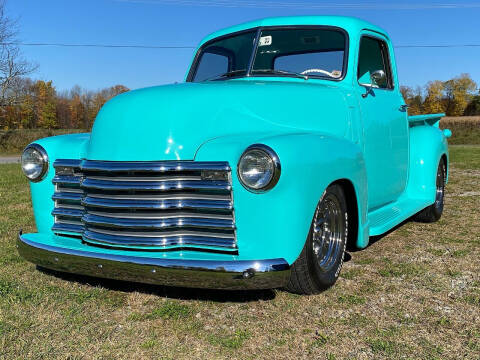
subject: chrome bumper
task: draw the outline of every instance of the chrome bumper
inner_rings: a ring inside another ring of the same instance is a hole
[[[229,261],[186,260],[166,259],[115,255],[69,249],[42,244],[26,239],[20,231],[17,242],[18,253],[25,259],[37,265],[51,270],[97,277],[152,284],[196,288],[227,289],[235,290],[276,288],[284,286],[288,280],[290,273],[290,267],[284,259]]]

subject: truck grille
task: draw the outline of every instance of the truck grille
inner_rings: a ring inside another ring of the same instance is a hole
[[[166,161],[152,162],[118,162],[79,160],[56,160],[54,164],[55,174],[53,181],[55,188],[53,199],[56,204],[52,213],[55,219],[52,231],[63,236],[81,237],[82,241],[90,245],[129,250],[185,250],[237,252],[233,203],[231,188],[231,171],[227,162]]]

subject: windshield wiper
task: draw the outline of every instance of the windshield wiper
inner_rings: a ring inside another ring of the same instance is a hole
[[[246,71],[245,69],[241,69],[239,70],[235,70],[229,71],[225,73],[208,78],[202,81],[212,81],[230,77],[234,76],[239,73],[243,72],[247,72]]]
[[[308,75],[304,75],[299,73],[290,71],[273,69],[256,69],[251,71],[253,72],[251,73],[259,72],[273,74],[285,75],[289,75],[304,79],[304,80],[308,80],[309,79]]]

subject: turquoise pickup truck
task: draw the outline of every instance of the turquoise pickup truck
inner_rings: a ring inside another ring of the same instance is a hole
[[[285,288],[295,293],[314,294],[336,283],[347,247],[366,248],[370,237],[383,234],[412,216],[422,222],[435,222],[442,215],[449,160],[447,140],[451,132],[438,129],[442,114],[410,116],[401,94],[392,44],[386,32],[367,22],[348,17],[310,16],[270,18],[238,25],[206,36],[196,51],[184,83],[135,90],[115,97],[100,110],[91,133],[50,137],[33,142],[23,151],[22,168],[30,182],[37,233],[19,234],[18,251],[26,259],[43,268],[77,274],[155,284],[199,288],[238,289]]]

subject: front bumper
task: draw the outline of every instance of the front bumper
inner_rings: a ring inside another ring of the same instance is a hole
[[[125,256],[71,249],[43,244],[27,239],[20,231],[17,242],[18,253],[25,259],[39,266],[49,269],[64,272],[103,278],[162,285],[196,288],[227,289],[235,290],[248,289],[262,289],[282,287],[287,283],[290,273],[290,267],[284,259],[222,261],[169,259],[149,257]]]

